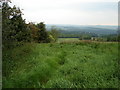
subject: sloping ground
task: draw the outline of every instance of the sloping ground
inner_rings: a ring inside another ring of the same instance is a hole
[[[118,80],[119,82],[118,75],[118,47],[117,49],[118,45],[117,43],[103,43],[85,42],[82,42],[78,43],[69,43],[39,44],[26,44],[23,46],[7,51],[3,51],[3,88],[54,88],[118,88]]]

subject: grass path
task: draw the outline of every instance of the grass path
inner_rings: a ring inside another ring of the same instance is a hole
[[[5,71],[3,71],[3,87],[8,88],[12,87],[35,88],[87,88],[101,88],[99,87],[106,88],[117,88],[118,86],[118,77],[117,70],[118,52],[117,43],[105,43],[85,42],[81,42],[79,43],[61,43],[41,44],[27,44],[23,46],[7,51],[6,50],[3,54],[4,56],[3,67]]]

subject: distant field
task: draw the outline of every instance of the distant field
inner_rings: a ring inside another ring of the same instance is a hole
[[[79,41],[79,38],[58,38],[58,42],[57,40],[58,43],[66,41],[68,42],[72,41],[71,42],[75,41]]]
[[[41,44],[26,44],[20,47],[5,51],[3,51],[3,88],[16,88],[14,87],[23,88],[74,88],[117,88],[119,87],[118,83],[120,83],[118,77],[118,44],[116,43],[105,43],[85,42],[81,42],[77,43],[70,43],[72,44],[66,43],[61,43]],[[69,39],[71,40],[76,40],[78,39]],[[59,39],[60,42],[63,39]]]
[[[102,41],[98,41],[86,40],[79,40],[79,38],[58,38],[57,43],[76,43],[85,42],[98,43],[119,43],[117,42],[112,42]]]

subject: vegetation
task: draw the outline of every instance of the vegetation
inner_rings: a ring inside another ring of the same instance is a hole
[[[45,26],[46,25],[42,22],[38,23],[39,24],[34,24],[32,23],[26,24],[22,17],[22,13],[20,9],[15,6],[11,7],[9,6],[8,2],[4,2],[2,5],[2,14],[3,18],[2,16],[3,23],[2,25],[3,29],[2,34],[3,32],[3,38],[2,36],[3,42],[3,47],[6,48],[14,47],[15,46],[22,42],[33,42],[44,43],[48,43],[54,40],[55,42],[57,39],[57,32],[54,28],[54,30],[52,29],[50,33],[47,32]]]
[[[2,56],[3,58],[3,66],[2,64],[3,70],[3,78],[2,76],[3,82],[3,88],[117,88],[119,87],[118,83],[120,83],[120,73],[118,72],[119,66],[118,47],[118,43],[116,42],[100,42],[102,41],[117,41],[118,39],[116,40],[116,35],[115,37],[107,36],[111,38],[109,39],[105,36],[98,37],[96,34],[92,33],[81,33],[71,34],[71,32],[68,32],[60,33],[56,27],[52,27],[50,31],[47,31],[46,26],[43,21],[42,22],[35,24],[31,22],[27,24],[26,23],[24,19],[23,21],[21,9],[15,6],[11,7],[9,6],[8,1],[2,4],[2,18],[3,22],[2,25],[3,31],[2,29],[3,36],[2,34],[3,44]],[[57,38],[62,36],[62,39]],[[92,42],[91,38],[94,37]],[[72,37],[78,37],[76,38],[70,38]]]
[[[23,46],[12,49],[11,50],[3,51],[3,59],[4,57],[3,66],[3,88],[32,88],[117,88],[119,87],[118,83],[119,83],[118,68],[118,45],[117,43],[113,43],[83,42],[76,42],[72,43],[70,42],[64,43],[66,42],[59,42],[61,43],[51,44],[39,44],[31,43],[33,44],[27,43],[23,45]]]
[[[114,42],[118,41],[118,35],[116,34],[110,34],[112,35],[107,35],[102,37],[107,39],[107,41],[116,41]]]
[[[52,26],[51,29],[50,33],[49,31],[50,35],[52,35],[53,39],[54,37],[54,42],[56,42],[59,36],[59,32],[60,33],[56,27],[54,26]]]
[[[59,38],[79,38],[79,40],[86,40],[99,41],[104,41],[108,42],[112,41],[117,42],[119,39],[119,35],[117,34],[111,34],[105,35],[103,34],[101,35],[93,33],[81,32],[82,31],[77,32],[79,31],[76,32],[72,31],[60,31]]]

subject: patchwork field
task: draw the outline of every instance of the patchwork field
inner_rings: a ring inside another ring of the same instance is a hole
[[[3,51],[3,88],[12,88],[16,87],[21,88],[73,88],[118,88],[119,79],[118,74],[118,44],[116,43],[101,43],[89,42],[85,42],[67,43],[61,42],[59,43],[39,44],[34,43],[32,44],[26,43],[25,45],[9,50],[7,50]]]

